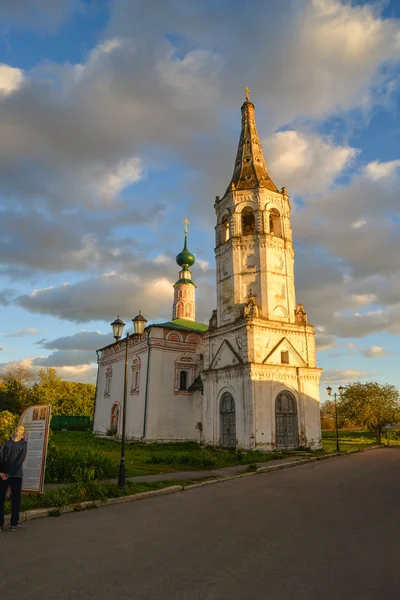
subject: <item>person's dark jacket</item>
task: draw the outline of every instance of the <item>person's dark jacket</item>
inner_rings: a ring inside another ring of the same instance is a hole
[[[22,465],[25,459],[27,451],[27,441],[22,440],[15,442],[10,439],[4,445],[1,450],[0,472],[3,472],[10,477],[22,477]]]

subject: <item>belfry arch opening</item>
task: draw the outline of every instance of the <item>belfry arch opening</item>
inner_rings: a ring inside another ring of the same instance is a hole
[[[241,214],[242,235],[251,235],[256,233],[256,224],[254,211],[250,208],[245,208]]]
[[[281,218],[280,214],[278,210],[274,208],[273,207],[270,211],[269,216],[269,230],[271,234],[277,237],[282,237],[282,233]]]
[[[230,230],[229,217],[228,215],[224,215],[221,221],[220,228],[220,239],[221,243],[224,243],[229,240],[230,236]]]

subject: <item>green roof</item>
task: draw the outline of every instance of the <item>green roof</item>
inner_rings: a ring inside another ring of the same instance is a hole
[[[180,279],[175,282],[174,286],[178,284],[180,285],[183,284],[190,284],[196,287],[197,287],[192,280],[188,279]]]
[[[191,331],[201,333],[205,333],[208,329],[208,325],[201,323],[185,319],[180,318],[175,320],[162,323],[152,324],[151,327],[158,327],[174,329],[178,330]]]

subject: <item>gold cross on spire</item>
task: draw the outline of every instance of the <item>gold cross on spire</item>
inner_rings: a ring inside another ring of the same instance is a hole
[[[190,223],[188,219],[186,217],[182,222],[184,223],[185,229],[185,235],[187,235],[188,231],[188,226]]]
[[[246,95],[246,101],[249,101],[250,99],[250,95],[249,97],[250,92],[249,88],[247,86],[245,87],[244,88]]]

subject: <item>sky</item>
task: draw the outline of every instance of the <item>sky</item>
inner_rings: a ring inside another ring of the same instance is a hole
[[[189,218],[189,247],[197,259],[191,273],[197,285],[197,320],[207,323],[215,306],[214,196],[222,196],[231,178],[240,131],[240,108],[247,85],[256,108],[257,125],[271,177],[279,188],[285,185],[291,198],[297,301],[302,302],[317,333],[318,366],[324,369],[322,386],[372,380],[399,386],[400,282],[400,1],[294,0],[3,0],[0,4],[0,365],[23,360],[35,375],[41,367],[54,367],[64,379],[94,383],[96,374],[96,350],[112,341],[110,323],[119,315],[127,324],[140,310],[149,321],[170,320],[177,267],[174,257],[183,248],[183,218]]]

